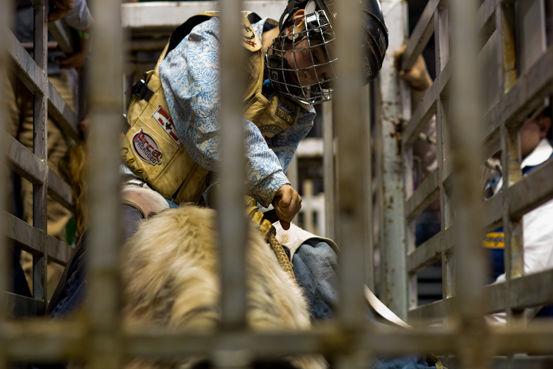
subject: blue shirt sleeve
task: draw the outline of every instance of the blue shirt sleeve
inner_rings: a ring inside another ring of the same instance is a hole
[[[309,132],[312,129],[315,115],[316,114],[312,106],[308,111],[304,111],[300,113],[297,120],[293,126],[270,139],[268,139],[268,145],[277,156],[284,170],[286,171],[297,149],[299,143]]]
[[[218,90],[219,72],[218,57],[219,39],[218,35],[219,18],[212,18],[195,27],[190,34],[171,51],[160,65],[159,73],[169,110],[175,124],[177,134],[193,160],[208,170],[214,171],[218,160],[219,126],[217,119],[219,108]],[[277,189],[288,182],[279,157],[269,147],[258,128],[251,122],[245,120],[246,140],[245,146],[246,154],[246,185],[248,193],[266,207],[271,202]],[[282,141],[276,143],[277,152],[285,146]]]

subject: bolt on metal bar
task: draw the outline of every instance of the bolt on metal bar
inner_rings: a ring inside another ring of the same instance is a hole
[[[245,188],[244,184],[245,178],[244,144],[245,140],[242,100],[245,90],[246,72],[244,66],[246,62],[246,55],[242,44],[242,15],[240,15],[242,0],[227,0],[220,2],[221,15],[220,20],[220,106],[219,119],[221,133],[219,151],[220,165],[219,169],[220,181],[218,192],[217,222],[221,294],[221,311],[223,328],[235,328],[244,327],[246,320],[246,246],[248,225],[244,205]]]
[[[383,217],[380,232],[380,241],[382,277],[383,287],[381,291],[381,297],[390,309],[404,319],[407,315],[407,290],[405,234],[406,228],[404,213],[404,187],[403,174],[404,164],[401,151],[399,132],[401,122],[399,118],[402,113],[402,101],[399,89],[404,87],[397,83],[398,77],[393,58],[389,56],[384,60],[379,79],[381,95],[380,135],[377,139],[381,141],[382,159],[380,164]],[[407,4],[399,0],[382,0],[382,10],[385,15],[389,33],[389,50],[397,50],[404,44],[407,34]]]
[[[96,42],[91,55],[90,95],[91,119],[89,142],[90,157],[88,179],[88,202],[90,210],[88,277],[86,311],[88,315],[90,344],[88,351],[88,363],[90,368],[101,369],[113,369],[121,367],[123,352],[120,342],[120,320],[121,294],[119,272],[119,250],[122,239],[121,234],[120,195],[120,144],[119,139],[122,128],[122,85],[124,40],[121,25],[121,5],[119,1],[103,0],[95,0],[92,5],[98,11],[95,16],[94,38]]]
[[[451,105],[451,125],[450,129],[451,145],[451,159],[455,175],[454,180],[453,197],[455,209],[455,273],[456,299],[455,310],[460,332],[458,350],[463,368],[487,368],[488,357],[481,339],[487,334],[484,320],[485,304],[483,285],[485,276],[484,255],[481,245],[483,224],[481,190],[479,183],[480,166],[483,161],[481,154],[482,126],[483,117],[481,105],[479,69],[477,57],[478,53],[477,0],[457,0],[450,3],[452,26],[452,58],[453,68],[451,92],[451,98],[455,103]]]
[[[336,2],[336,11],[339,15],[336,19],[336,32],[337,38],[336,51],[339,61],[337,68],[338,79],[335,86],[333,112],[338,141],[337,154],[337,239],[342,248],[339,260],[339,298],[338,315],[343,328],[356,329],[367,320],[363,292],[366,266],[364,258],[365,247],[368,243],[368,209],[366,191],[370,177],[370,164],[358,159],[362,151],[361,157],[367,157],[364,153],[368,150],[369,140],[367,133],[369,129],[365,127],[368,101],[362,100],[361,48],[362,20],[361,2],[356,0]]]
[[[48,101],[47,88],[48,84],[47,73],[47,18],[46,0],[40,0],[33,3],[34,11],[34,39],[33,48],[34,58],[40,70],[42,88],[34,94],[33,113],[33,151],[35,155],[46,163],[48,162],[47,128],[48,114],[47,105]],[[33,183],[33,226],[47,233],[47,210],[46,206],[47,196],[47,171],[39,183]],[[46,287],[47,255],[44,245],[41,245],[41,253],[33,256],[33,294],[34,298],[46,301],[47,296]]]
[[[3,196],[7,191],[7,179],[9,175],[6,156],[8,139],[4,133],[0,137],[0,194],[4,194],[0,198],[0,327],[2,327],[7,317],[7,294],[9,265],[8,249],[6,233],[7,232],[5,219],[7,206],[6,205],[7,196]],[[13,5],[11,0],[0,0],[0,79],[5,79],[8,75],[9,62],[8,58],[7,35],[9,31],[8,25],[11,25],[11,10]],[[4,89],[0,89],[0,132],[7,132],[8,126],[8,107]],[[6,369],[8,366],[6,352],[7,345],[9,345],[9,341],[4,335],[4,329],[0,328],[0,365],[0,369]]]

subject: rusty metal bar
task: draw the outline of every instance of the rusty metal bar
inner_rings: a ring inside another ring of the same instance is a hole
[[[35,299],[33,298],[15,294],[8,292],[1,292],[4,294],[7,301],[7,311],[13,314],[15,311],[18,316],[22,316],[26,317],[31,316],[38,316],[44,313],[46,307],[46,303],[42,300]]]
[[[411,196],[407,200],[405,204],[405,215],[408,220],[412,220],[422,212],[429,205],[434,201],[439,190],[439,171],[434,171],[428,175]]]
[[[66,183],[53,171],[48,168],[47,164],[33,154],[32,151],[17,141],[14,137],[9,136],[6,138],[7,150],[7,155],[8,163],[12,168],[16,172],[33,183],[40,183],[43,178],[47,178],[48,194],[54,198],[63,205],[71,210],[72,206],[72,192],[70,186]]]
[[[487,126],[485,136],[486,138],[493,134],[504,122],[510,127],[514,129],[520,126],[523,122],[524,118],[543,102],[543,98],[549,95],[553,92],[553,64],[553,47],[550,46],[533,66],[517,79],[518,80],[510,90],[485,116],[484,121]]]
[[[431,238],[420,245],[407,256],[407,271],[413,273],[418,271],[431,264],[435,261],[439,260],[441,255],[444,254],[450,253],[453,248],[454,243],[453,230],[454,225],[448,228],[443,230]]]
[[[251,353],[253,358],[276,358],[286,356],[323,353],[330,356],[340,355],[353,349],[357,352],[362,351],[383,355],[416,354],[432,350],[433,354],[451,352],[455,349],[455,333],[452,329],[430,330],[407,330],[384,326],[365,328],[360,327],[355,343],[348,339],[348,335],[336,328],[329,325],[314,327],[310,330],[305,332],[229,332],[216,336],[211,334],[194,334],[183,332],[168,332],[160,330],[147,329],[133,330],[133,334],[128,336],[128,341],[129,354],[133,356],[178,359],[186,356],[208,354],[211,348],[219,342],[232,342],[236,350],[243,350]],[[368,358],[363,364],[367,367]],[[183,346],[182,342],[188,343]]]
[[[121,22],[121,5],[119,1],[103,0],[95,0],[91,6],[99,10],[95,15],[94,35],[96,42],[91,55],[90,95],[91,117],[89,144],[90,154],[88,180],[88,204],[90,209],[89,246],[86,311],[89,324],[88,329],[87,359],[90,368],[99,369],[113,369],[120,368],[122,364],[123,352],[120,340],[120,324],[121,293],[119,273],[119,249],[121,244],[120,175],[120,133],[122,129],[122,95],[123,61],[122,50],[125,50]]]
[[[4,215],[6,231],[6,236],[10,239],[18,243],[24,249],[35,255],[41,254],[45,249],[48,257],[61,264],[66,263],[69,259],[71,252],[70,248],[62,241],[48,235],[39,229],[35,228],[12,214],[6,213]]]
[[[449,153],[448,136],[448,116],[447,111],[448,99],[445,86],[437,96],[436,105],[435,121],[436,127],[436,154],[437,167],[436,171],[438,180],[438,194],[440,206],[440,226],[444,241],[451,241],[451,237],[453,233],[450,228],[452,222],[450,198],[449,190],[446,182],[450,177],[450,168],[447,167]],[[437,71],[439,80],[444,76],[449,78],[450,68],[448,63],[450,58],[449,21],[449,8],[443,4],[440,4],[437,9],[434,26],[435,32],[434,36],[435,44],[435,67]],[[440,256],[442,276],[442,297],[445,298],[452,296],[454,292],[454,281],[453,275],[454,271],[453,258],[448,248],[452,246],[453,242],[445,242],[440,252]]]
[[[404,201],[405,193],[403,171],[402,149],[399,136],[402,122],[398,119],[402,114],[402,98],[400,89],[406,88],[397,82],[398,77],[392,56],[388,55],[384,61],[380,75],[379,84],[381,105],[376,138],[379,144],[381,158],[378,162],[378,172],[381,177],[380,184],[382,218],[380,229],[381,281],[382,281],[381,298],[398,316],[405,318],[407,313],[407,278],[405,274],[406,236],[406,227],[404,213]],[[404,43],[407,36],[407,4],[397,0],[384,0],[381,5],[385,15],[389,32],[389,50],[393,51],[399,48]]]
[[[231,346],[239,352],[251,352],[251,358],[275,358],[287,356],[323,353],[329,355],[339,354],[351,348],[351,336],[335,327],[329,325],[316,327],[306,332],[255,332],[233,331],[218,333],[194,333],[179,331],[168,331],[159,327],[127,327],[124,333],[127,356],[135,357],[177,360],[192,355],[212,355],[214,347]],[[85,342],[86,332],[78,322],[64,321],[28,321],[30,322],[5,323],[2,327],[3,336],[12,343],[7,347],[7,353],[12,359],[52,361],[63,357],[71,359],[85,358],[88,353],[88,347]],[[454,352],[462,340],[455,328],[427,329],[407,329],[379,326],[362,329],[356,337],[358,344],[366,350],[381,355],[419,354],[423,352],[431,352],[437,354]],[[515,325],[510,327],[492,329],[486,346],[498,354],[524,351],[535,354],[551,354],[553,343],[553,326],[549,323],[540,322],[526,326]]]
[[[41,92],[48,96],[48,113],[59,126],[66,135],[74,139],[78,139],[77,126],[77,114],[66,104],[57,91],[47,80],[46,83],[47,88],[44,88],[44,83],[45,74],[41,73],[41,69],[22,46],[21,46],[12,32],[8,32],[7,37],[7,44],[10,56],[14,63],[16,73],[18,77],[29,90],[34,93]]]
[[[33,115],[33,152],[36,157],[47,163],[48,159],[47,128],[48,117],[47,110],[47,101],[48,97],[47,90],[47,12],[45,0],[39,0],[33,4],[34,12],[34,32],[33,55],[41,75],[40,83],[41,81],[40,89],[34,94]],[[47,233],[47,177],[44,176],[41,181],[33,184],[33,226],[37,229]],[[47,255],[43,245],[37,244],[40,249],[40,254],[33,255],[33,295],[35,299],[47,300],[46,284]]]
[[[433,20],[435,12],[441,0],[430,0],[427,4],[407,44],[407,48],[401,66],[403,70],[410,69],[414,64],[418,56],[420,55],[430,39],[434,31],[433,24],[434,26]]]
[[[481,247],[482,233],[481,191],[479,180],[481,161],[482,117],[480,93],[481,89],[478,64],[478,33],[476,14],[478,9],[476,0],[450,1],[452,25],[452,75],[451,98],[455,103],[451,105],[451,159],[455,175],[454,180],[453,197],[455,209],[455,283],[456,291],[455,316],[459,323],[459,333],[460,337],[458,350],[463,368],[486,368],[489,354],[480,343],[487,334],[483,317],[485,306],[483,287],[485,272],[483,248]]]
[[[484,28],[486,24],[490,23],[493,24],[493,22],[491,22],[491,18],[494,14],[498,5],[503,1],[501,0],[484,0],[477,13],[478,25],[478,29]]]
[[[506,310],[510,308],[517,309],[539,306],[552,303],[553,301],[553,293],[549,287],[553,274],[552,269],[538,273],[532,274],[517,278],[512,279],[509,285],[505,282],[498,283],[484,287],[485,294],[489,297],[489,303],[486,309],[486,313],[491,313]],[[454,304],[458,302],[458,298],[452,297],[429,304],[418,307],[409,311],[409,319],[414,319],[418,321],[422,321],[430,319],[446,318],[448,313],[452,308]]]
[[[509,283],[503,282],[486,287],[486,291],[490,296],[490,302],[488,310],[490,312],[504,311],[510,308],[519,309],[529,307],[540,306],[553,303],[553,292],[550,286],[553,275],[553,270],[547,270],[541,272],[527,275],[517,278],[510,279]]]
[[[335,148],[334,129],[332,117],[332,105],[329,101],[322,104],[323,124],[323,145],[324,149],[323,156],[323,175],[324,187],[325,209],[325,223],[326,237],[333,238],[335,237],[335,229],[336,225],[335,216],[335,169]]]
[[[500,96],[509,91],[516,81],[516,51],[514,23],[514,4],[509,2],[497,2],[495,10],[495,27],[498,34],[498,53],[497,58],[499,67],[498,70]]]
[[[493,198],[486,202],[486,206],[484,210],[484,224],[487,226],[496,225],[502,218],[502,204],[507,201],[511,218],[517,218],[521,217],[527,212],[544,203],[553,196],[553,188],[542,185],[551,179],[553,175],[553,163],[550,162],[545,164],[531,173],[523,177],[516,183],[510,187],[497,193]]]
[[[246,77],[244,67],[246,63],[246,56],[242,47],[241,0],[229,0],[220,3],[221,14],[220,21],[220,109],[219,118],[221,134],[219,151],[220,155],[218,203],[217,221],[221,294],[221,319],[223,328],[235,328],[244,327],[246,320],[246,245],[248,225],[244,209],[244,199],[245,193],[244,182],[245,178],[244,143],[245,138],[242,109],[242,100]]]
[[[5,210],[7,209],[7,196],[0,196],[0,369],[7,369],[8,365],[6,353],[9,341],[1,327],[5,324],[8,308],[8,298],[4,292],[8,287],[9,260],[8,253],[8,244],[6,234]],[[14,9],[11,0],[0,0],[0,79],[5,79],[8,75],[9,62],[8,57],[7,35],[9,31],[8,27],[12,24],[11,20],[12,12],[8,9]],[[7,146],[6,133],[0,136],[0,194],[6,194],[8,189],[7,184],[9,176],[6,158],[6,144]],[[0,132],[5,133],[8,129],[8,106],[5,92],[3,88],[0,91]]]
[[[337,73],[340,77],[336,83],[333,99],[333,108],[336,133],[338,139],[337,156],[337,236],[338,244],[342,246],[339,262],[339,299],[338,314],[341,325],[350,329],[356,329],[366,321],[366,315],[363,292],[366,267],[364,257],[365,247],[368,243],[368,207],[365,192],[370,179],[369,164],[357,159],[360,155],[364,157],[369,144],[368,130],[365,126],[368,102],[362,100],[361,48],[353,45],[361,45],[361,3],[355,0],[336,2],[336,12],[341,15],[336,18],[336,33],[337,37],[336,52],[339,59]]]
[[[433,84],[425,93],[423,97],[406,126],[403,135],[404,146],[412,144],[414,140],[418,138],[418,134],[423,129],[424,125],[436,112],[436,108],[437,100],[448,84],[451,76],[451,68],[448,63],[443,67],[443,71],[437,76]]]
[[[508,296],[511,292],[511,279],[522,276],[524,269],[523,256],[522,221],[522,217],[514,218],[510,217],[509,196],[503,197],[502,216],[502,221],[504,236],[505,253],[504,253],[506,281],[505,286]],[[502,188],[506,193],[508,188],[521,179],[522,173],[520,163],[521,161],[519,153],[519,133],[515,130],[510,130],[503,125],[500,129],[501,148],[502,146],[501,155],[503,184]],[[506,306],[508,319],[512,318],[512,311],[511,306]]]

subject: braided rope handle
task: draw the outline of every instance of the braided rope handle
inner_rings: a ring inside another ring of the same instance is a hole
[[[246,200],[247,211],[248,215],[263,236],[275,255],[279,264],[285,272],[289,275],[292,280],[295,280],[295,277],[292,264],[283,246],[276,238],[276,231],[271,222],[264,218],[263,213],[258,209],[256,201],[252,197],[247,197]]]
[[[290,277],[293,280],[295,280],[295,276],[293,268],[293,265],[286,252],[283,245],[277,241],[274,230],[272,226],[273,232],[269,233],[266,239],[267,242],[273,251],[280,265],[283,269]]]

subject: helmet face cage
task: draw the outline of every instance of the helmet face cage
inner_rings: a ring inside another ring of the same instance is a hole
[[[290,26],[291,32],[282,30],[269,49],[266,55],[269,78],[273,86],[280,94],[288,96],[298,101],[309,104],[316,104],[332,99],[332,84],[336,77],[335,65],[336,59],[332,47],[335,40],[335,33],[327,14],[324,10],[317,10],[309,14],[306,14],[302,25]]]

